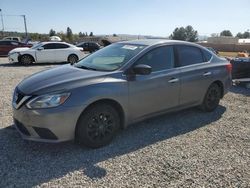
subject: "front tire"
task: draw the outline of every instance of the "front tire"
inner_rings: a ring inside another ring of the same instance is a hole
[[[91,148],[98,148],[104,146],[108,144],[112,141],[116,134],[120,126],[120,118],[118,113],[114,107],[108,104],[97,104],[90,107],[85,111],[83,113],[79,119],[77,124],[76,135],[76,139],[79,143]]]
[[[210,85],[208,89],[202,104],[201,107],[202,110],[208,112],[214,111],[218,106],[220,101],[221,95],[221,89],[216,83],[212,83],[214,84]]]
[[[78,56],[74,54],[71,54],[70,56],[69,54],[68,61],[71,65],[72,64],[76,63],[78,60]]]
[[[20,63],[23,65],[31,65],[34,61],[33,57],[29,55],[23,55],[20,59]]]

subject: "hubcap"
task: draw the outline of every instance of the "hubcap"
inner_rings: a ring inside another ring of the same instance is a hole
[[[75,56],[71,56],[69,60],[71,64],[72,63],[76,63],[77,59]]]
[[[93,115],[88,123],[87,130],[88,136],[94,141],[101,141],[108,137],[112,135],[113,130],[114,126],[114,123],[113,118],[111,114],[101,113],[98,115]]]
[[[29,64],[31,61],[29,57],[28,56],[24,56],[23,59],[23,63],[25,64]]]

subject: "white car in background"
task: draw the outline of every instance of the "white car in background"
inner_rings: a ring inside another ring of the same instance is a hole
[[[16,48],[10,51],[8,55],[9,59],[9,62],[12,63],[18,62],[23,64],[26,65],[34,63],[51,63],[64,62],[68,62],[72,64],[77,62],[78,60],[83,58],[83,57],[87,55],[84,53],[83,48],[77,47],[73,45],[63,42],[42,42],[37,44],[30,48],[24,47],[26,48]]]

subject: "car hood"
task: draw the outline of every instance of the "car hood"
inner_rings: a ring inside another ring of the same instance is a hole
[[[9,53],[19,52],[24,51],[30,49],[29,47],[18,47],[20,48],[16,48],[10,51]]]
[[[32,75],[23,80],[17,87],[20,91],[26,95],[37,95],[64,90],[69,90],[73,88],[81,87],[87,85],[89,85],[95,83],[100,82],[104,79],[106,75],[111,74],[110,72],[105,72],[88,70],[77,68],[73,66],[69,65],[64,65],[58,67],[43,71]]]

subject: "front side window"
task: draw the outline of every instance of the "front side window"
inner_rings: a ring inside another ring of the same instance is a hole
[[[147,46],[143,45],[129,44],[116,43],[108,46],[86,57],[74,65],[75,66],[79,68],[91,69],[94,70],[107,71],[111,71],[115,70],[119,68],[126,63],[144,49]]]
[[[200,49],[196,47],[190,46],[186,46],[187,45],[183,46],[176,46],[178,53],[179,62],[179,66],[186,66],[194,64],[196,64],[204,62],[202,54]]]
[[[150,51],[141,58],[138,60],[136,64],[144,64],[148,65],[152,68],[152,72],[157,71],[159,71],[169,69],[174,67],[174,51],[172,46],[166,46],[162,47],[159,47]]]
[[[57,49],[57,47],[55,43],[49,43],[51,44],[46,44],[42,47],[45,49]]]

